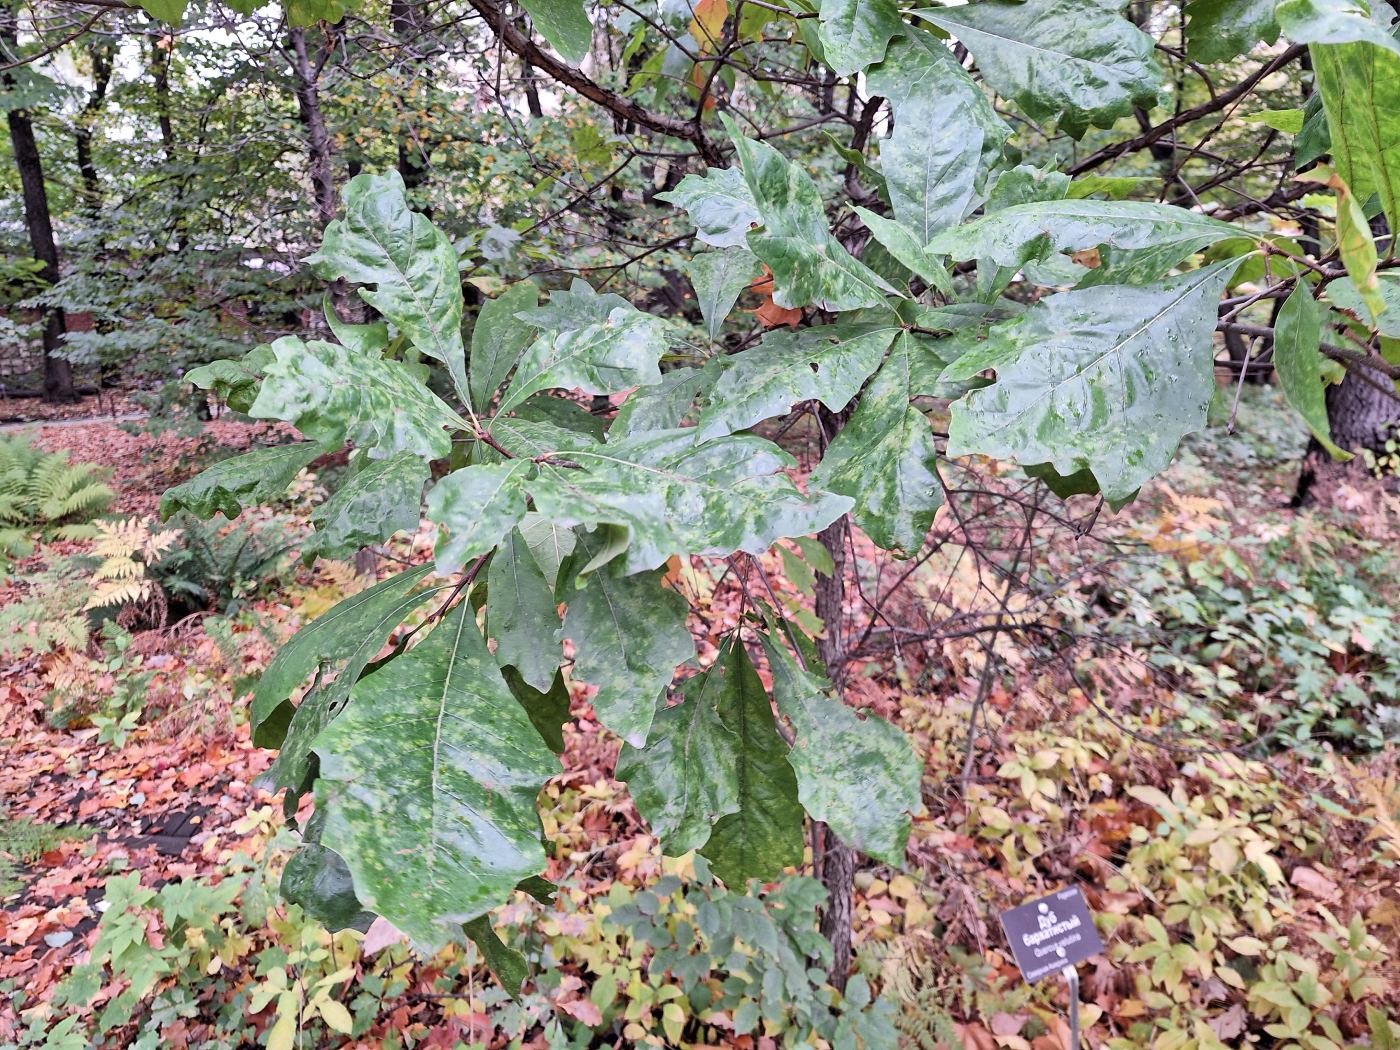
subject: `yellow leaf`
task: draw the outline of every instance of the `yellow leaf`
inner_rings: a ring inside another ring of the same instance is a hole
[[[325,1023],[333,1030],[342,1034],[349,1035],[353,1028],[353,1019],[346,1007],[336,1000],[327,998],[316,1002],[317,1009]]]
[[[1241,955],[1248,956],[1257,956],[1262,953],[1266,946],[1263,941],[1251,936],[1242,936],[1224,941],[1232,950]]]
[[[728,14],[728,0],[696,0],[693,9],[694,16],[688,28],[691,35],[702,53],[707,54],[712,50],[717,50],[721,40],[723,26]]]
[[[297,1020],[295,1011],[290,1011],[281,1014],[269,1033],[266,1044],[267,1050],[293,1050],[297,1031]]]

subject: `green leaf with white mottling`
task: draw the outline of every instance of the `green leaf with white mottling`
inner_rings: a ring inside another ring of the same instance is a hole
[[[1276,6],[1275,17],[1284,34],[1296,43],[1337,45],[1355,43],[1367,43],[1400,54],[1400,46],[1391,29],[1394,11],[1382,0],[1371,6],[1361,0],[1283,0]]]
[[[862,71],[883,58],[889,41],[901,33],[903,26],[896,0],[820,0],[819,36],[826,62],[838,76],[847,76]]]
[[[936,468],[936,451],[931,424],[910,402],[921,382],[916,376],[917,346],[912,336],[903,333],[895,340],[891,353],[861,397],[855,413],[834,440],[811,477],[811,485],[855,498],[853,517],[862,530],[880,547],[910,557],[918,551],[939,507],[945,500]]]
[[[757,205],[742,173],[736,168],[712,169],[704,177],[688,173],[673,191],[657,194],[657,199],[671,203],[683,209],[697,229],[697,236],[702,242],[719,248],[744,246],[750,227],[760,221]]]
[[[734,638],[713,666],[682,685],[683,702],[657,711],[653,734],[645,747],[623,746],[616,771],[669,856],[700,848],[724,882],[738,888],[749,878],[775,878],[785,866],[800,863],[802,855],[802,814],[795,781],[776,730],[768,697],[741,643]]]
[[[383,542],[398,531],[415,532],[420,521],[423,488],[430,476],[427,464],[412,452],[400,452],[385,460],[369,461],[343,483],[333,496],[313,512],[311,520],[317,531],[303,546],[303,560],[308,564],[316,557],[345,558],[363,547]]]
[[[536,392],[557,387],[597,394],[617,393],[638,386],[650,385],[661,381],[657,362],[666,349],[672,332],[670,323],[629,306],[613,308],[605,321],[566,331],[541,333],[524,354],[499,408],[502,413],[508,411]]]
[[[725,766],[735,776],[737,809],[719,818],[701,852],[710,862],[714,874],[732,888],[741,888],[751,879],[772,880],[786,868],[802,864],[804,849],[804,816],[793,771],[787,761],[788,750],[777,730],[770,700],[745,649],[736,635],[722,669],[724,678],[719,695],[719,717],[732,734],[738,749]]]
[[[546,302],[517,312],[515,316],[532,327],[549,332],[563,332],[606,322],[613,310],[630,308],[631,304],[621,296],[614,293],[600,293],[581,278],[574,278],[568,289],[552,291]]]
[[[361,297],[398,328],[419,351],[445,364],[460,398],[469,404],[465,349],[462,341],[463,295],[455,251],[447,235],[423,215],[410,210],[401,174],[391,169],[383,174],[356,174],[344,187],[345,218],[328,223],[320,249],[306,260],[314,272],[325,281],[341,279],[375,288],[360,288]]]
[[[528,486],[537,511],[565,524],[625,526],[631,532],[622,570],[629,573],[660,566],[672,555],[725,555],[741,550],[756,554],[766,550],[777,538],[816,533],[850,507],[850,499],[825,493],[802,494],[783,471],[795,461],[774,444],[752,435],[736,435],[700,441],[694,428],[642,432],[593,449],[573,451],[568,457],[584,469],[541,468],[540,476]]]
[[[821,195],[810,175],[801,166],[791,163],[769,145],[745,138],[726,116],[726,125],[736,148],[739,165],[755,201],[763,229],[749,233],[748,246],[774,275],[773,301],[780,307],[791,308],[815,305],[838,311],[882,304],[887,294],[898,294],[895,289],[844,249],[829,229]]]
[[[1356,285],[1350,277],[1342,277],[1329,283],[1326,287],[1326,294],[1333,305],[1340,310],[1345,311],[1363,324],[1387,338],[1400,338],[1400,275],[1382,272],[1377,274],[1377,290],[1386,307],[1379,315],[1374,313],[1357,290]]]
[[[880,163],[895,216],[922,247],[938,233],[959,224],[974,205],[976,193],[992,158],[998,156],[1010,130],[999,118],[986,116],[990,105],[982,91],[940,47],[947,60],[933,58],[918,43],[896,51],[891,62],[884,63],[871,82],[878,84],[895,75],[913,79],[900,85],[906,90],[895,107],[894,133],[880,143]]]
[[[1299,281],[1280,310],[1275,323],[1273,363],[1286,399],[1333,458],[1344,461],[1352,458],[1350,453],[1338,447],[1331,439],[1325,397],[1325,385],[1322,375],[1325,363],[1320,351],[1323,322],[1323,313],[1305,282]]]
[[[465,429],[465,423],[415,376],[413,370],[403,363],[355,353],[345,347],[320,341],[302,342],[288,336],[271,344],[275,359],[265,367],[265,377],[249,416],[286,421],[331,452],[351,443],[384,456],[400,451],[411,451],[429,460],[447,456],[452,445],[447,429]]]
[[[914,13],[957,37],[976,58],[979,70],[991,88],[1016,102],[1033,121],[1059,117],[1060,126],[1076,138],[1090,126],[1110,127],[1117,118],[1130,115],[1134,106],[1155,107],[1163,74],[1154,59],[1154,40],[1121,15],[1121,6],[1111,0],[980,0],[963,6],[920,9]]]
[[[707,395],[717,379],[723,358],[715,357],[699,368],[681,367],[663,373],[661,382],[653,386],[641,388],[629,395],[615,416],[608,433],[613,439],[649,430],[670,429],[680,426],[696,399]]]
[[[1131,201],[1084,200],[1042,201],[1015,205],[999,210],[935,237],[928,250],[961,260],[988,259],[1002,266],[1017,267],[1050,257],[1053,252],[1074,252],[1104,246],[1119,251],[1169,251],[1175,263],[1219,240],[1238,236],[1240,231],[1226,223],[1173,206]]]
[[[542,872],[547,864],[534,800],[545,780],[559,771],[558,763],[506,686],[476,627],[469,602],[461,602],[413,649],[356,684],[350,708],[321,732],[312,745],[320,762],[315,804],[326,814],[321,842],[347,860],[359,899],[429,952],[459,938],[461,926],[507,900],[522,879]]]
[[[500,295],[482,305],[472,331],[469,364],[469,384],[473,405],[480,412],[486,412],[492,398],[511,370],[520,360],[534,336],[533,327],[520,321],[518,314],[535,307],[539,290],[528,280],[513,285]]]
[[[379,355],[388,347],[390,340],[387,323],[382,319],[362,324],[350,323],[342,320],[336,312],[331,296],[328,291],[323,297],[322,310],[332,334],[336,341],[359,354]]]
[[[757,258],[745,248],[738,246],[695,254],[685,269],[694,287],[709,338],[714,341],[740,295],[758,273]]]
[[[992,328],[986,341],[957,364],[960,369],[976,368],[978,357],[997,372],[997,382],[954,403],[948,450],[954,457],[975,453],[1032,464],[1049,463],[1064,477],[1088,466],[1108,500],[1125,499],[1168,465],[1183,435],[1203,427],[1214,386],[1212,340],[1219,298],[1238,259],[1231,259],[1147,287],[1103,286],[1048,296],[1018,319]]]
[[[563,725],[570,720],[571,696],[561,668],[555,671],[547,690],[540,691],[524,681],[514,667],[506,666],[501,668],[503,678],[546,744],[556,753],[563,753],[564,746]],[[558,640],[556,634],[550,636],[550,642],[557,650]]]
[[[716,820],[739,809],[738,787],[732,766],[739,744],[721,716],[722,693],[733,686],[722,661],[681,684],[682,702],[667,707],[664,696],[644,748],[641,741],[625,743],[618,757],[615,776],[627,786],[640,814],[645,818],[666,854],[674,856],[702,847],[709,839]]]
[[[543,515],[530,511],[522,519],[518,527],[522,538],[548,584],[553,589],[557,584],[560,567],[576,547],[576,536],[572,529],[561,525]]]
[[[512,529],[491,558],[487,580],[487,633],[498,642],[495,654],[500,665],[515,667],[525,683],[542,692],[549,689],[562,658],[557,639],[560,623],[551,587],[518,529]]]
[[[576,573],[561,596],[567,605],[561,637],[572,642],[576,653],[573,678],[598,687],[591,701],[601,723],[629,742],[639,745],[647,740],[655,710],[656,700],[670,682],[677,666],[694,655],[694,644],[686,627],[687,604],[679,594],[662,586],[660,573],[645,573],[616,577],[601,569],[579,580]],[[578,536],[574,558],[586,565],[602,547],[599,536]]]
[[[569,64],[578,65],[588,55],[592,40],[592,27],[582,0],[521,0],[521,4],[529,14],[536,29]]]
[[[1187,0],[1186,7],[1187,22],[1186,29],[1188,55],[1195,61],[1208,63],[1228,60],[1250,52],[1260,40],[1271,45],[1278,39],[1279,29],[1274,13],[1278,0]]]
[[[762,639],[772,673],[774,696],[780,713],[791,725],[794,740],[786,758],[796,774],[799,800],[811,818],[827,823],[842,841],[864,853],[897,866],[903,863],[912,815],[923,811],[921,788],[923,766],[903,731],[873,714],[862,718],[831,694],[829,683],[810,669],[804,670],[780,641],[765,634]]]
[[[514,459],[500,464],[476,464],[457,470],[437,482],[428,493],[427,516],[441,528],[435,548],[437,572],[444,575],[457,571],[467,562],[493,550],[525,514],[524,481],[532,466],[529,460]]]
[[[530,459],[540,456],[570,452],[577,449],[594,447],[602,441],[544,419],[529,419],[518,416],[503,417],[497,416],[491,421],[490,432],[495,441],[515,457]],[[537,407],[532,399],[530,408]],[[561,401],[551,397],[549,401]]]
[[[872,233],[876,241],[886,249],[895,260],[921,278],[931,287],[950,298],[955,298],[955,291],[946,269],[937,257],[924,250],[914,235],[897,222],[856,206],[855,211],[865,225]]]
[[[769,417],[786,414],[796,403],[817,399],[833,412],[845,407],[880,364],[885,351],[901,328],[895,325],[829,324],[793,332],[771,331],[758,345],[730,356],[696,425],[701,440],[744,430]]]
[[[518,1000],[520,992],[529,975],[528,963],[522,953],[504,943],[491,924],[489,916],[483,915],[464,924],[464,931],[481,953],[488,968],[511,998]]]
[[[217,513],[235,519],[243,508],[265,504],[282,497],[298,473],[324,452],[316,443],[306,442],[260,449],[220,461],[189,480],[167,490],[160,499],[160,514],[163,520],[181,509],[205,521]]]
[[[426,564],[400,573],[345,599],[299,631],[279,651],[256,685],[249,714],[254,745],[282,749],[272,767],[258,781],[272,791],[279,787],[298,789],[305,781],[310,741],[344,706],[355,681],[407,615],[425,601],[438,588],[415,589],[432,568]],[[295,708],[289,697],[314,674],[313,683]]]
[[[1340,45],[1315,45],[1310,48],[1317,86],[1323,100],[1330,133],[1331,167],[1345,181],[1358,201],[1366,201],[1374,193],[1379,195],[1382,208],[1392,228],[1400,226],[1400,54],[1365,42]]]
[[[256,397],[266,364],[274,359],[271,345],[260,344],[239,358],[217,360],[190,370],[184,375],[184,380],[199,389],[213,391],[217,397],[223,398],[230,409],[247,414]]]
[[[898,126],[904,113],[903,122],[913,132],[919,131],[919,115],[928,113],[930,104],[940,96],[955,96],[959,101],[959,107],[979,133],[978,189],[985,176],[1001,161],[1004,145],[1012,130],[997,112],[988,94],[959,63],[942,40],[925,30],[905,25],[903,35],[891,43],[884,60],[866,74],[869,92],[887,98]]]

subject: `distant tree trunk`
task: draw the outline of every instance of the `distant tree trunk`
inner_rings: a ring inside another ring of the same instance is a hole
[[[527,62],[523,67],[524,87],[528,110],[532,118],[541,119],[544,115],[536,81],[533,66]]]
[[[318,228],[323,230],[337,215],[337,193],[334,175],[334,152],[319,100],[319,66],[311,61],[303,28],[294,26],[287,29],[291,50],[290,57],[299,116],[305,135],[308,160],[308,174],[311,184]],[[332,283],[330,294],[333,307],[343,319],[358,320],[350,314],[351,304],[348,287],[342,279]],[[312,311],[310,327],[320,335],[328,330],[325,321],[318,312]]]
[[[26,225],[34,258],[43,265],[39,276],[51,285],[60,278],[59,257],[52,226],[41,160],[31,119],[28,110],[17,108],[7,111],[7,122],[15,161],[20,176]],[[62,307],[52,306],[43,308],[43,399],[50,402],[70,402],[76,399],[71,364],[56,355],[62,346],[66,332],[66,320]],[[0,9],[0,51],[8,60],[17,53],[18,43],[17,19],[13,9]],[[7,72],[3,78],[6,89],[14,90],[15,81]]]
[[[323,228],[335,218],[337,199],[333,170],[333,150],[319,101],[319,72],[310,59],[303,27],[294,26],[289,28],[288,33],[292,49],[292,64],[299,115],[305,133],[308,153],[308,173],[311,180],[318,224]]]
[[[88,216],[95,218],[100,214],[102,203],[101,186],[92,151],[93,127],[104,104],[113,71],[113,51],[104,40],[96,40],[87,47],[92,67],[93,87],[80,113],[74,130],[75,158],[82,183],[83,209]]]
[[[413,49],[422,33],[421,8],[410,0],[391,0],[390,9],[391,27],[405,57],[399,64],[401,74],[406,74],[411,80],[421,75],[421,59],[413,54]],[[426,183],[430,172],[424,143],[409,130],[397,138],[397,169],[407,189],[411,191]],[[431,215],[431,211],[425,210],[425,214]]]
[[[318,225],[322,230],[336,218],[337,194],[334,176],[334,152],[319,101],[319,67],[311,61],[303,28],[294,26],[287,29],[291,49],[291,62],[300,119],[306,136],[309,175],[312,187]],[[348,310],[351,305],[348,286],[343,280],[337,280],[330,288],[332,307],[342,319],[357,320]],[[377,556],[371,548],[365,547],[357,551],[354,562],[357,574],[373,578],[377,569]],[[319,313],[313,311],[311,328],[324,333],[328,325]]]
[[[176,140],[171,106],[170,83],[170,69],[175,37],[164,27],[152,20],[151,24],[159,35],[151,40],[151,64],[156,102],[157,116],[163,150],[167,163],[172,163],[175,158]]]

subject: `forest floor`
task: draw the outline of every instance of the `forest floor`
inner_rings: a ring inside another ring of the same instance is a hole
[[[1400,789],[1393,746],[1396,623],[1400,505],[1380,490],[1344,490],[1329,509],[1297,513],[1286,506],[1299,443],[1261,403],[1262,436],[1196,447],[1130,510],[1095,526],[1134,551],[1130,559],[1069,543],[1047,523],[1043,577],[1065,583],[1030,604],[1079,641],[1071,653],[995,647],[996,673],[984,675],[989,651],[970,638],[868,659],[849,680],[848,701],[903,726],[926,759],[924,802],[901,870],[867,861],[858,873],[855,919],[859,969],[891,1004],[904,1046],[1056,1050],[1066,1045],[1063,989],[1021,982],[994,918],[999,911],[1069,883],[1083,886],[1108,948],[1084,967],[1085,1028],[1092,1046],[1296,1045],[1324,1050],[1400,1036],[1400,945]],[[248,684],[285,636],[358,585],[348,567],[323,562],[250,584],[236,614],[192,616],[131,634],[125,648],[72,654],[11,651],[0,671],[0,981],[0,1046],[34,1044],[58,1020],[71,1035],[126,992],[164,1046],[246,1045],[271,1038],[286,1003],[258,987],[287,959],[311,972],[282,904],[262,915],[249,902],[287,853],[280,801],[251,785],[270,757],[250,744],[243,708]],[[560,842],[546,874],[569,890],[542,925],[554,975],[521,1020],[476,986],[480,973],[459,961],[416,961],[377,926],[339,979],[355,1011],[353,1039],[309,990],[296,1003],[310,1046],[789,1046],[778,1021],[740,1032],[736,1012],[666,1013],[673,1001],[644,997],[646,945],[607,931],[609,894],[643,891],[670,870],[611,771],[617,748],[576,691],[562,773],[544,789],[547,830]],[[108,969],[82,1004],[54,995],[93,949],[119,880],[134,873],[142,886],[238,885],[242,918],[222,912],[220,951],[192,968],[174,954],[176,921],[152,899],[112,909],[143,915],[136,939],[158,959],[148,983]],[[276,436],[276,427],[220,421],[195,434],[136,435],[109,423],[39,429],[37,443],[111,468],[120,516],[152,517],[161,491],[212,458]],[[920,566],[900,607],[916,624],[937,621],[934,608],[975,592],[976,576],[950,549]],[[714,653],[717,627],[739,606],[737,588],[700,566],[678,579],[712,627],[695,626],[701,662]],[[43,564],[76,548],[47,547],[0,579],[0,611],[28,598]],[[90,716],[112,697],[139,685],[138,724],[114,740]],[[792,551],[763,559],[783,594],[801,600]],[[278,512],[277,528],[305,529],[306,491]],[[1303,728],[1296,714],[1316,694],[1333,707]],[[421,559],[431,544],[420,534],[395,549]],[[518,904],[498,918],[521,927],[533,905]],[[113,1026],[113,1046],[140,1028]],[[969,716],[984,727],[968,747]],[[628,1004],[615,1021],[609,994]],[[1325,582],[1346,576],[1338,597]]]

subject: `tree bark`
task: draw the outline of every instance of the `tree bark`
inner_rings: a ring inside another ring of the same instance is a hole
[[[1337,445],[1350,451],[1380,451],[1400,426],[1400,401],[1379,387],[1389,381],[1378,375],[1376,386],[1354,375],[1348,375],[1340,384],[1327,388],[1326,403],[1332,438]],[[1315,505],[1325,497],[1333,483],[1366,468],[1356,460],[1346,463],[1335,462],[1315,439],[1311,439],[1301,468],[1294,500],[1294,506]]]
[[[170,70],[174,38],[167,30],[152,18],[151,24],[160,35],[151,40],[151,66],[159,127],[164,155],[167,163],[174,163],[176,142],[171,106],[170,87]]]
[[[311,184],[318,228],[323,230],[337,215],[337,193],[334,175],[334,152],[319,100],[319,67],[311,61],[303,27],[291,26],[288,30],[288,39],[291,47],[290,58],[299,117],[305,134],[308,162],[308,174]],[[354,312],[348,287],[342,279],[331,284],[330,293],[332,305],[340,317],[352,321],[360,320],[358,313]],[[325,335],[329,327],[319,312],[312,310],[309,326],[315,334]]]
[[[88,52],[92,67],[93,87],[84,104],[74,130],[75,157],[82,184],[83,208],[88,217],[95,218],[100,215],[102,204],[101,184],[92,153],[93,129],[105,101],[113,70],[113,50],[103,39],[90,42]]]
[[[833,986],[844,991],[852,962],[853,883],[856,859],[855,851],[840,841],[824,823],[816,822],[813,828],[813,860],[817,875],[827,892],[827,901],[821,917],[821,933],[832,946],[833,954],[828,977]],[[824,626],[824,634],[817,642],[818,653],[839,700],[845,660],[844,638],[842,633],[845,592],[844,582],[849,530],[849,516],[843,516],[818,534],[818,539],[831,557],[834,569],[830,576],[817,576],[814,611]],[[823,407],[818,407],[818,418],[828,444],[845,424],[845,412],[833,413]]]
[[[335,218],[337,198],[333,172],[333,151],[319,100],[319,72],[310,60],[303,27],[293,26],[287,30],[292,50],[292,66],[299,117],[305,133],[308,156],[308,174],[311,182],[318,223],[323,228]]]
[[[42,165],[31,118],[27,110],[16,108],[6,114],[13,153],[20,177],[25,220],[34,258],[43,265],[38,276],[51,285],[60,279],[59,257],[53,231]],[[43,307],[43,398],[50,402],[68,402],[76,400],[71,363],[57,356],[66,335],[66,318],[61,306]],[[0,11],[0,53],[8,57],[16,54],[18,47],[18,28],[15,12],[7,7]],[[6,88],[13,90],[16,81],[7,72],[3,78]]]
[[[402,59],[399,64],[400,72],[413,79],[421,75],[421,58],[413,54],[414,43],[423,33],[421,8],[410,0],[391,0],[390,9],[391,28],[400,45]],[[407,190],[412,191],[425,183],[429,175],[427,149],[410,128],[397,139],[397,168]],[[431,218],[431,211],[425,210],[424,214]]]
[[[1354,452],[1365,450],[1379,452],[1400,426],[1400,391],[1394,382],[1378,374],[1359,375],[1349,373],[1340,384],[1329,387],[1326,392],[1326,409],[1333,441],[1342,448]],[[1342,464],[1333,459],[1312,437],[1300,473],[1293,502],[1296,507],[1320,502],[1333,482],[1366,469],[1358,459]],[[1384,215],[1377,215],[1371,221],[1371,232],[1378,242],[1385,242],[1391,235]],[[1275,319],[1279,308],[1275,302]]]

